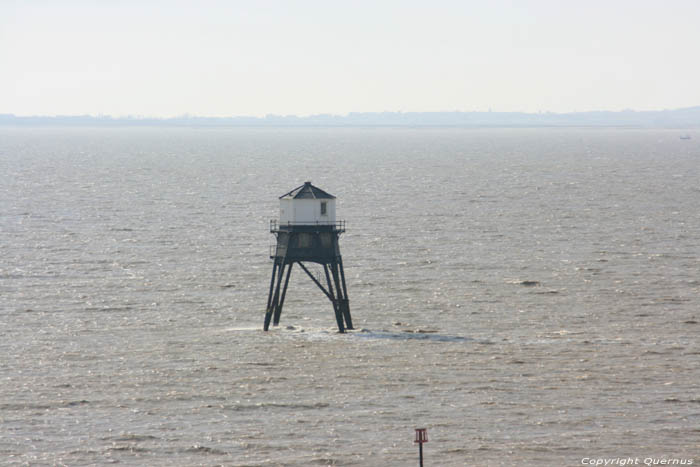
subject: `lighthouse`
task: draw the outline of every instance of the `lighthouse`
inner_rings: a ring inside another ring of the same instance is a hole
[[[270,220],[270,232],[276,236],[276,245],[272,256],[273,266],[263,330],[268,331],[271,320],[274,327],[279,323],[293,265],[297,264],[323,292],[332,304],[339,332],[343,333],[347,329],[353,329],[349,306],[348,294],[339,243],[340,235],[345,232],[345,221],[336,221],[336,197],[313,185],[309,181],[279,197],[280,203],[279,220]],[[322,277],[315,277],[304,262],[320,264],[323,268],[325,279],[325,285]]]

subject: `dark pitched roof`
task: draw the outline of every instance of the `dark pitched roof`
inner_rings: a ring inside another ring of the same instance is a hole
[[[319,188],[314,186],[310,182],[306,181],[302,186],[298,187],[287,193],[281,196],[280,195],[280,199],[284,198],[301,199],[334,199],[336,197],[324,191]]]

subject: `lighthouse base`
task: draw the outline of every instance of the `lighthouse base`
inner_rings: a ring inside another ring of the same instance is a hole
[[[323,265],[326,281],[326,286],[309,271],[301,260],[290,260],[284,257],[275,257],[270,285],[267,307],[264,322],[264,331],[268,331],[270,324],[276,327],[279,323],[293,266],[297,264],[303,270],[328,298],[332,304],[339,332],[344,333],[346,329],[353,329],[342,259],[337,257],[328,262],[313,261]]]

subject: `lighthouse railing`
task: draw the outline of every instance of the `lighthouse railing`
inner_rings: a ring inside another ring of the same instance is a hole
[[[282,229],[288,229],[294,227],[312,227],[316,226],[321,227],[332,227],[335,232],[343,233],[346,229],[346,220],[332,221],[299,222],[280,222],[276,219],[270,219],[270,232],[274,233],[278,232]]]

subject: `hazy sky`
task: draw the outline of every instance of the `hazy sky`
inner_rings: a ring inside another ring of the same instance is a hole
[[[319,0],[195,0],[191,1],[155,0],[0,0],[0,112],[24,115],[89,114],[168,116],[185,114],[215,116],[239,115],[344,113],[356,111],[434,111],[471,110],[520,111],[648,110],[700,105],[700,0],[520,0],[323,1]]]

